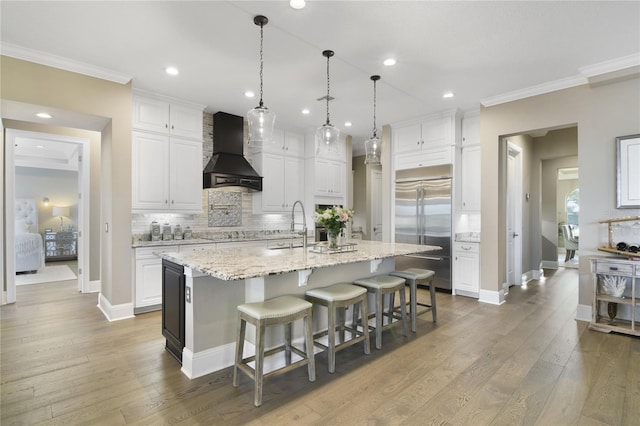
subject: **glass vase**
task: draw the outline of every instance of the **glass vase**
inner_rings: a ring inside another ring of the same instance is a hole
[[[339,247],[338,242],[338,238],[340,231],[334,230],[327,230],[327,233],[328,245],[330,249],[338,249]]]

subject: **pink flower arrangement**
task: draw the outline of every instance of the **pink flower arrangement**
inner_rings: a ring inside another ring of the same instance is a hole
[[[347,222],[352,219],[354,213],[352,209],[346,209],[336,206],[323,210],[319,209],[313,213],[313,221],[326,228],[330,232],[336,234],[346,227]]]

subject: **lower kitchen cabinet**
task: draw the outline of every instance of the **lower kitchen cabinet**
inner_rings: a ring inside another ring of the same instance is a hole
[[[164,259],[162,262],[162,334],[166,341],[165,349],[179,361],[182,362],[182,351],[185,345],[185,285],[184,268],[180,265],[175,264]]]
[[[153,253],[164,252],[175,252],[179,251],[179,246],[152,247],[138,248],[134,249],[135,257],[135,298],[134,313],[137,314],[160,309],[162,301],[162,289],[161,285],[162,277],[162,263],[160,258]]]
[[[455,294],[477,298],[479,297],[479,243],[456,242],[454,246],[453,273],[453,278],[454,282],[453,287]]]

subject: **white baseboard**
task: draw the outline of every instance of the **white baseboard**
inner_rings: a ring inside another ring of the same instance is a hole
[[[479,296],[479,302],[487,303],[496,305],[500,305],[505,303],[505,294],[504,290],[496,291],[480,289]]]
[[[133,303],[129,303],[118,305],[112,305],[100,292],[98,303],[98,307],[109,321],[115,321],[134,317],[133,308]]]
[[[585,321],[590,322],[592,319],[592,306],[590,305],[586,305],[578,304],[577,307],[576,318],[574,319],[581,321]]]
[[[557,261],[553,261],[543,260],[540,265],[541,268],[544,269],[558,269],[559,267],[559,262]]]
[[[544,272],[542,268],[538,270],[530,270],[523,274],[523,280],[522,278],[523,284],[529,283],[527,282],[534,280],[538,280],[544,276]]]
[[[93,293],[100,292],[101,290],[101,281],[99,280],[89,281],[89,287],[87,291],[89,293]]]
[[[182,360],[182,367],[181,371],[190,379],[197,378],[228,367],[234,365],[235,353],[235,342],[195,353],[186,348],[183,349]],[[249,342],[245,342],[245,354],[249,353],[253,354],[253,346]]]
[[[2,305],[6,305],[7,303],[7,292],[3,290],[2,295],[2,299],[1,303]]]

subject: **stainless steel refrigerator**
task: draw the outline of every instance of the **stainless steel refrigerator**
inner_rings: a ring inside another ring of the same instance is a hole
[[[440,246],[441,250],[421,253],[409,256],[396,257],[396,269],[421,268],[435,271],[435,287],[451,292],[451,178],[447,177],[432,177],[429,169],[414,169],[405,171],[399,171],[396,176],[395,193],[395,242],[400,243]]]

